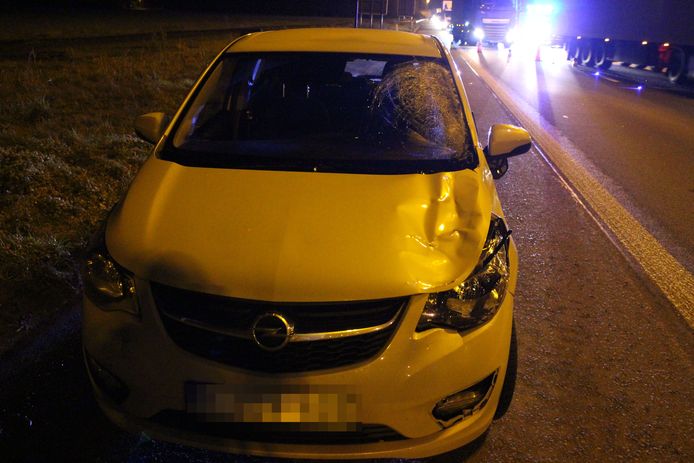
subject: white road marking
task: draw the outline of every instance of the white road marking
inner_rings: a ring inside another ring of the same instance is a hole
[[[542,119],[538,112],[519,97],[503,83],[492,77],[487,70],[461,53],[462,57],[470,67],[489,87],[498,98],[529,132],[556,172],[567,181],[575,196],[583,206],[582,198],[589,207],[588,211],[604,229],[606,228],[626,253],[635,260],[655,285],[659,288],[690,326],[694,330],[694,276],[685,269],[602,185],[593,175],[572,157],[549,131],[543,127]]]

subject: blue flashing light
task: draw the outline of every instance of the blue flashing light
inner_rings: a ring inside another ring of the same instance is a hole
[[[548,2],[541,2],[539,3],[531,3],[527,5],[527,9],[529,13],[533,14],[537,14],[545,16],[551,15],[555,12],[556,8],[555,4]]]

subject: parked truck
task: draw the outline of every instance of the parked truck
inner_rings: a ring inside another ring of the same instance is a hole
[[[694,74],[694,0],[632,0],[628,1],[606,0],[563,0],[548,3],[554,8],[553,27],[555,36],[566,48],[569,59],[573,59],[584,65],[607,69],[615,62],[627,63],[665,73],[672,83],[682,83]],[[525,6],[538,4],[542,2],[528,1]]]
[[[515,30],[518,20],[519,0],[454,0],[452,4],[451,23],[451,32],[453,36],[454,42],[462,44],[474,44],[478,42],[495,45],[501,43],[508,45],[513,41],[511,31]]]

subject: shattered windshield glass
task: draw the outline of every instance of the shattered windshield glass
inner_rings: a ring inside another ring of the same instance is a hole
[[[217,64],[186,109],[161,157],[187,165],[290,170],[315,170],[337,172],[397,173],[434,172],[477,167],[477,162],[460,99],[449,68],[443,60],[423,57],[332,53],[245,53],[225,55]]]

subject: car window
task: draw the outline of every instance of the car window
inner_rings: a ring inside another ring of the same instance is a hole
[[[225,55],[209,74],[181,119],[162,157],[186,164],[242,168],[313,170],[340,172],[428,172],[476,167],[476,160],[460,99],[446,61],[423,57],[329,53],[239,53]]]

